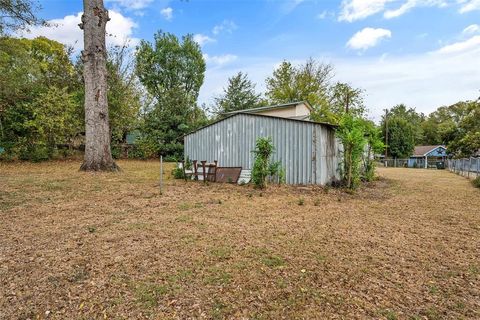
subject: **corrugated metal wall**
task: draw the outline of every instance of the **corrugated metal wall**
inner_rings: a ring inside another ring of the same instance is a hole
[[[240,166],[246,169],[252,169],[254,157],[251,151],[255,149],[255,142],[257,138],[270,136],[276,149],[273,160],[280,160],[286,171],[286,184],[324,184],[331,181],[332,177],[338,177],[339,145],[335,137],[334,131],[330,126],[319,124],[272,117],[249,114],[238,114],[211,125],[185,136],[184,154],[193,160],[219,161],[219,166]]]

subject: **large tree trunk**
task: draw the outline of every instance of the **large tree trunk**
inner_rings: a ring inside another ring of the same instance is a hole
[[[83,0],[84,8],[84,12],[82,16],[82,22],[79,26],[84,30],[84,49],[82,52],[82,60],[84,64],[85,104],[85,123],[86,129],[85,154],[84,161],[80,169],[87,171],[115,171],[119,169],[113,160],[111,153],[110,144],[111,136],[109,126],[109,117],[107,97],[107,86],[106,47],[105,42],[106,24],[109,20],[108,13],[103,4],[103,0]]]

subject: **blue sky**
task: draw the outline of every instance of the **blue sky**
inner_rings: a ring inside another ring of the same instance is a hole
[[[427,114],[439,106],[480,96],[480,0],[346,0],[342,1],[288,0],[192,0],[188,1],[148,0],[106,0],[105,4],[112,18],[106,28],[112,35],[107,42],[118,45],[127,39],[134,45],[141,39],[151,40],[157,29],[172,32],[179,36],[192,33],[201,45],[207,62],[207,72],[199,101],[209,104],[214,96],[220,93],[228,77],[239,71],[247,72],[261,92],[264,88],[264,80],[284,58],[299,64],[309,57],[335,65],[335,81],[342,81],[365,90],[367,106],[373,119],[378,119],[383,109],[403,102]],[[82,10],[82,1],[41,0],[40,17],[56,22],[57,28],[35,28],[22,36],[31,37],[43,35],[74,46],[79,50],[82,46],[81,33],[76,25]]]

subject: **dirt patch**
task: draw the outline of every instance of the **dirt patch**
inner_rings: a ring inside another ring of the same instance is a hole
[[[273,186],[264,192],[245,186],[208,184],[166,179],[164,195],[158,193],[158,162],[121,161],[122,173],[96,174],[78,172],[79,162],[57,162],[38,164],[0,164],[0,319],[70,318],[159,319],[290,319],[335,318],[432,319],[479,319],[480,315],[480,221],[478,205],[480,191],[472,187],[468,180],[445,171],[404,169],[380,169],[382,179],[352,195],[337,190],[312,187]]]

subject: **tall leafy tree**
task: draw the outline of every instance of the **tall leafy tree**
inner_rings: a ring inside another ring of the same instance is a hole
[[[255,85],[252,81],[248,79],[248,75],[239,71],[237,74],[229,78],[228,81],[227,87],[223,89],[223,94],[215,99],[215,112],[218,114],[234,111],[254,108],[260,106],[261,102],[261,94],[256,93],[255,89]]]
[[[412,153],[414,149],[415,145],[415,129],[413,124],[406,119],[399,116],[389,116],[387,122],[388,120],[388,133],[387,150],[390,156],[397,158],[405,158],[409,157]],[[382,133],[385,138],[385,126],[382,126]]]
[[[480,150],[480,99],[473,101],[459,102],[451,107],[455,110],[456,116],[454,117],[454,121],[458,121],[456,127],[450,133],[451,140],[447,142],[448,151],[455,156],[460,157],[469,157],[479,152]]]
[[[64,46],[55,41],[42,37],[31,40],[2,37],[0,41],[0,145],[5,148],[8,156],[13,157],[45,159],[52,156],[56,143],[68,143],[67,136],[75,135],[70,131],[71,125],[79,123],[72,120],[75,101],[72,93],[75,82],[74,70]],[[67,122],[69,122],[69,128],[57,129]],[[50,126],[52,118],[60,126]]]
[[[111,47],[108,53],[107,66],[108,77],[107,81],[108,87],[108,91],[107,95],[109,104],[110,123],[112,135],[112,144],[125,143],[127,134],[135,130],[138,124],[137,121],[141,105],[141,92],[138,80],[134,72],[134,62],[127,45]]]
[[[192,35],[185,36],[180,40],[175,35],[161,31],[155,34],[153,44],[143,40],[138,47],[136,58],[136,71],[141,83],[155,99],[153,106],[144,115],[144,139],[149,141],[155,151],[164,155],[181,155],[183,151],[181,136],[194,128],[199,124],[191,120],[199,118],[197,113],[201,112],[197,104],[197,100],[200,88],[203,83],[206,66],[200,47],[193,39]]]
[[[110,146],[111,140],[109,121],[109,114],[107,96],[107,69],[106,65],[107,53],[105,42],[105,33],[106,23],[109,21],[108,12],[104,7],[103,0],[83,0],[84,11],[80,28],[84,30],[84,49],[82,52],[82,60],[84,64],[83,72],[85,87],[85,155],[81,170],[90,171],[115,171],[119,169],[113,160]]]
[[[266,86],[267,88],[266,95],[271,103],[285,103],[297,101],[308,101],[312,106],[320,108],[326,103],[328,95],[329,84],[333,74],[333,67],[328,64],[320,63],[311,58],[303,64],[296,67],[287,61],[283,61],[279,67],[275,69],[271,77],[266,78]]]
[[[425,116],[421,113],[416,112],[415,108],[410,108],[403,104],[399,104],[389,109],[388,116],[393,118],[394,117],[400,118],[405,120],[412,125],[414,134],[414,144],[418,145],[422,144],[423,140],[422,123],[425,119]]]
[[[349,113],[360,117],[364,116],[366,111],[364,103],[363,94],[363,90],[357,88],[353,88],[350,84],[338,82],[331,88],[330,106],[331,112],[338,117],[345,113]]]

